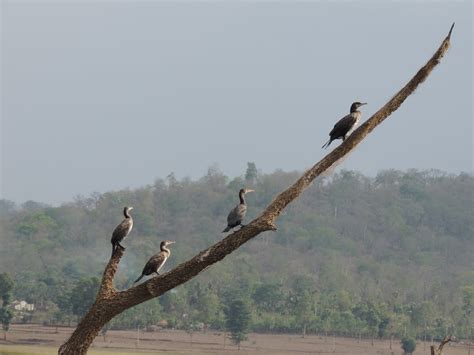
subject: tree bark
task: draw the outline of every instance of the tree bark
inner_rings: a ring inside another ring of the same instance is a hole
[[[124,251],[120,248],[111,258],[105,269],[99,291],[96,300],[70,337],[59,349],[58,354],[85,354],[102,327],[114,317],[127,309],[161,295],[170,290],[188,281],[213,264],[219,261],[262,232],[276,230],[275,221],[282,211],[293,201],[311,184],[314,179],[338,163],[360,143],[373,129],[381,123],[404,102],[427,77],[440,61],[450,46],[450,39],[454,23],[448,35],[432,57],[398,93],[356,130],[341,144],[330,153],[308,170],[291,186],[276,197],[259,217],[255,219],[243,228],[231,234],[212,246],[202,251],[191,259],[179,265],[169,272],[150,279],[143,283],[123,291],[117,291],[112,284],[119,263]]]

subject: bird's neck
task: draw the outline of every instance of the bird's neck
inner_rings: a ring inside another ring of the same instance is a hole
[[[124,214],[125,218],[131,218],[131,216],[127,210],[124,210]]]
[[[244,193],[242,192],[239,193],[240,204],[241,204],[245,205],[246,203],[244,197]]]
[[[355,108],[351,107],[350,112],[351,113],[355,113],[360,112],[356,109],[358,108]]]
[[[162,252],[166,253],[168,255],[170,254],[170,250],[165,246],[163,246],[160,248]]]

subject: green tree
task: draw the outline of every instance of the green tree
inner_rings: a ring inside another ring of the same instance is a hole
[[[71,290],[70,285],[64,284],[63,286],[58,288],[54,297],[54,303],[58,306],[58,310],[55,315],[55,320],[61,323],[65,321],[70,325],[72,314],[72,306],[70,302],[72,288]]]
[[[72,312],[75,316],[81,317],[84,315],[93,303],[100,286],[100,280],[96,277],[92,277],[90,278],[85,278],[78,281],[73,288],[70,295],[69,302],[71,306]]]
[[[2,323],[2,327],[4,331],[4,340],[6,340],[6,335],[9,329],[11,321],[13,317],[13,311],[9,308],[5,307],[1,307],[3,308],[0,308],[0,320]]]
[[[374,303],[375,302],[368,301],[360,303],[352,310],[355,316],[366,323],[369,331],[372,337],[379,334],[379,326],[381,322],[382,313],[379,305]]]
[[[159,298],[159,302],[166,313],[166,318],[170,326],[175,327],[179,327],[183,326],[183,316],[189,313],[188,296],[186,292],[186,288],[183,287],[164,294],[163,296]]]
[[[252,295],[254,302],[259,310],[266,312],[278,312],[283,307],[284,299],[281,289],[280,285],[272,283],[263,283],[259,284]]]
[[[463,304],[462,308],[467,318],[469,318],[471,315],[473,311],[474,307],[474,285],[468,285],[470,286],[465,286],[461,288],[462,296],[463,300]]]
[[[0,322],[2,323],[2,327],[4,331],[4,340],[6,340],[6,333],[8,332],[12,318],[13,318],[13,312],[9,306],[12,296],[12,290],[14,286],[14,282],[13,281],[8,273],[2,273],[0,276],[0,296],[2,300],[2,306],[0,309]]]
[[[296,322],[301,329],[303,338],[306,334],[306,330],[309,323],[311,319],[314,314],[314,299],[312,289],[313,284],[311,278],[303,275],[298,275],[293,281],[293,285],[292,290],[290,296],[290,302],[292,303],[293,313],[296,319]]]
[[[129,329],[144,328],[158,323],[162,318],[162,306],[158,300],[153,300],[147,303],[139,305],[128,310],[124,312],[107,324],[108,328],[104,330],[106,332],[109,328],[120,329]]]
[[[405,354],[409,354],[413,353],[416,347],[416,341],[414,338],[410,337],[406,337],[401,340],[401,346]]]
[[[295,305],[294,307],[297,323],[301,326],[302,336],[305,337],[307,327],[314,313],[313,308],[314,310],[314,303],[312,295],[309,290],[303,290],[297,294],[293,296],[295,299]]]
[[[462,295],[462,299],[463,303],[461,308],[463,314],[458,324],[464,329],[464,337],[471,337],[472,327],[472,318],[474,307],[474,285],[468,285],[470,286],[465,286],[461,288]]]
[[[258,175],[258,170],[257,172],[256,164],[253,162],[248,162],[247,165],[247,169],[245,175],[245,179],[246,181],[251,183],[255,183],[256,180]]]
[[[205,287],[200,284],[202,283],[196,283],[193,288],[191,293],[192,294],[188,296],[189,302],[195,314],[193,318],[196,321],[204,323],[205,326],[214,325],[219,325],[220,321],[219,316],[221,312],[221,306],[220,301],[218,297],[213,291],[211,287]]]
[[[410,314],[411,322],[418,334],[422,334],[425,329],[429,325],[433,324],[434,320],[435,320],[436,312],[434,304],[430,301],[424,301],[420,303],[413,304],[410,308],[411,313]]]
[[[251,308],[248,300],[239,297],[232,300],[229,305],[225,309],[226,323],[226,327],[228,331],[230,331],[233,342],[238,345],[240,351],[240,344],[242,341],[247,339],[247,334],[250,326],[251,320]]]

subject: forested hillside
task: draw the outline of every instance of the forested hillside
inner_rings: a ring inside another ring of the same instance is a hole
[[[198,324],[218,328],[224,327],[225,308],[236,295],[244,299],[253,311],[252,330],[266,332],[331,332],[337,334],[376,336],[430,335],[440,337],[449,331],[460,337],[469,336],[474,298],[474,219],[473,215],[474,177],[468,174],[450,175],[437,171],[385,171],[372,178],[350,171],[343,171],[328,178],[318,180],[278,219],[278,232],[263,234],[186,285],[126,312],[112,322],[111,326],[122,328],[155,324],[165,319],[170,326],[189,328]],[[227,214],[238,202],[237,191],[244,186],[253,188],[256,192],[247,195],[248,211],[246,222],[258,215],[272,199],[298,177],[300,173],[277,171],[271,174],[258,174],[253,163],[242,176],[231,180],[215,169],[197,181],[187,179],[177,180],[172,174],[165,180],[159,179],[152,185],[135,190],[126,190],[78,198],[73,202],[55,208],[31,201],[19,206],[7,200],[0,201],[1,234],[0,272],[9,272],[15,282],[14,297],[36,304],[36,312],[17,315],[17,320],[62,323],[73,321],[86,310],[111,251],[110,237],[114,228],[122,219],[123,205],[133,206],[134,229],[124,243],[127,247],[116,278],[118,289],[130,287],[151,255],[159,250],[160,240],[176,240],[164,272],[223,237]]]

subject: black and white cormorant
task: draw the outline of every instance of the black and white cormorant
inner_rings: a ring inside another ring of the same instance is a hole
[[[119,243],[126,238],[132,229],[133,225],[133,220],[129,212],[134,208],[132,207],[124,207],[123,213],[125,218],[115,229],[112,235],[111,241],[112,245],[112,257],[119,246],[124,249],[126,248]]]
[[[141,276],[133,283],[137,283],[139,281],[145,276],[151,275],[151,274],[155,273],[159,276],[159,271],[163,266],[169,257],[171,253],[170,249],[166,247],[176,242],[167,240],[160,243],[160,252],[151,257],[148,261],[143,269]]]
[[[338,121],[334,126],[334,127],[329,134],[330,138],[328,142],[323,145],[322,148],[326,148],[330,145],[333,140],[340,139],[345,140],[355,127],[359,121],[361,117],[361,112],[357,110],[360,106],[368,104],[367,103],[355,102],[351,106],[350,113]]]
[[[253,192],[254,190],[245,188],[239,191],[239,196],[240,202],[235,208],[231,210],[227,218],[227,227],[222,231],[223,233],[227,232],[233,228],[239,226],[243,227],[242,221],[245,216],[247,207],[245,202],[244,195],[249,192]]]

